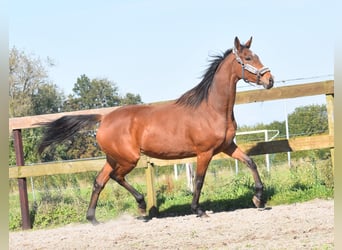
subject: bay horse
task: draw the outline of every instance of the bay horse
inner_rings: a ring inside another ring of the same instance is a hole
[[[132,105],[120,107],[105,115],[95,114],[84,115],[64,116],[54,121],[45,123],[45,132],[38,149],[40,155],[48,146],[61,142],[75,134],[80,129],[99,124],[96,137],[99,146],[106,155],[106,162],[94,181],[92,193],[86,217],[94,225],[98,223],[95,217],[95,211],[99,196],[109,179],[113,179],[133,195],[141,212],[146,214],[146,205],[144,196],[140,193],[125,180],[125,176],[136,166],[141,154],[160,159],[177,159],[197,156],[197,166],[195,178],[195,188],[191,205],[191,210],[200,217],[207,216],[205,212],[198,204],[208,165],[215,154],[222,152],[246,164],[251,171],[255,184],[255,193],[252,200],[256,207],[261,208],[266,204],[263,198],[263,186],[255,162],[241,150],[233,141],[237,127],[233,110],[236,94],[236,85],[240,79],[260,85],[269,90],[273,85],[274,81],[269,68],[263,66],[258,56],[250,50],[252,37],[243,45],[236,36],[233,48],[220,55],[214,57],[199,84],[172,102],[158,105]]]

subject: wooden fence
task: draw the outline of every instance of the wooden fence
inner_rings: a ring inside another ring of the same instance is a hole
[[[249,155],[256,155],[273,153],[288,152],[326,148],[330,148],[331,152],[332,163],[334,166],[334,120],[333,115],[334,103],[334,81],[325,81],[275,88],[268,90],[255,90],[238,92],[236,98],[236,104],[242,104],[299,97],[319,95],[326,95],[326,102],[328,114],[329,134],[306,137],[302,137],[264,142],[241,144],[238,145]],[[99,171],[102,167],[104,163],[104,158],[99,158],[38,164],[27,166],[24,163],[21,130],[29,128],[38,127],[37,123],[50,121],[66,115],[98,113],[105,114],[116,108],[117,107],[107,108],[78,111],[26,117],[9,118],[9,128],[13,135],[17,166],[9,168],[9,178],[14,178],[18,179],[19,193],[21,207],[22,221],[22,228],[27,229],[31,228],[28,203],[26,177],[37,176],[77,173],[91,171]],[[147,194],[147,208],[151,209],[156,207],[156,199],[154,187],[154,166],[166,166],[191,162],[196,162],[196,157],[177,160],[162,160],[142,155],[138,163],[137,167],[141,167],[146,168]],[[214,156],[214,159],[228,158],[222,153]],[[157,105],[164,102],[150,104]]]

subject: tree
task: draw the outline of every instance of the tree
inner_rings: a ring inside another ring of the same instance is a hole
[[[137,95],[130,93],[126,93],[126,95],[125,96],[121,98],[120,105],[126,105],[137,104],[141,104],[143,103],[141,99],[141,97],[138,93]]]
[[[14,117],[41,114],[42,110],[37,110],[37,97],[35,104],[33,99],[49,88],[55,94],[54,98],[50,95],[49,99],[53,98],[57,101],[49,104],[60,106],[60,103],[57,104],[58,100],[61,100],[61,93],[58,93],[56,86],[51,84],[48,78],[47,68],[52,66],[51,60],[49,60],[44,64],[40,58],[36,58],[25,53],[13,47],[10,51],[9,56],[9,116]],[[56,108],[49,105],[44,112]],[[39,100],[42,101],[43,97]]]
[[[323,105],[309,105],[296,108],[293,113],[290,114],[288,118],[290,135],[296,136],[301,135],[309,136],[311,135],[324,133],[328,132],[328,120],[326,107],[323,103]]]
[[[63,93],[58,90],[57,86],[50,83],[47,72],[47,68],[53,65],[50,60],[44,63],[41,59],[26,54],[24,51],[20,51],[14,47],[10,50],[9,57],[9,116],[13,117],[35,115],[58,112],[62,105]],[[22,131],[23,143],[26,163],[30,163],[37,162],[37,156],[34,152],[36,151],[36,146],[39,142],[41,133],[41,129],[34,128],[36,129],[26,129]],[[15,164],[15,156],[13,146],[13,141],[11,140],[9,144],[10,148],[10,165]]]
[[[106,79],[91,79],[84,74],[76,79],[77,80],[73,88],[73,92],[64,103],[63,108],[64,111],[82,110],[117,106],[121,105],[136,104],[142,103],[140,95],[135,95],[131,93],[127,93],[123,98],[118,93],[118,88],[115,83]],[[73,159],[95,157],[103,154],[97,145],[95,138],[96,133],[95,128],[90,130],[80,132],[64,144],[64,159]],[[47,155],[45,159],[50,159],[52,155]]]
[[[70,95],[64,104],[64,110],[66,111],[91,109],[107,107],[118,106],[120,103],[120,97],[118,93],[118,88],[116,84],[106,79],[96,79],[90,80],[87,76],[83,74],[78,78],[73,88],[73,94]]]
[[[288,117],[290,137],[303,136],[309,136],[317,134],[328,133],[328,122],[326,106],[324,105],[309,105],[296,108]],[[251,131],[267,129],[270,130],[279,130],[279,136],[274,140],[280,139],[284,139],[286,136],[285,126],[285,122],[275,121],[269,124],[258,124],[254,126],[243,126],[239,128],[239,131]],[[329,150],[325,149],[321,149],[317,150],[303,151],[295,152],[291,153],[292,159],[300,159],[308,157],[315,159],[327,159],[330,155]],[[249,134],[251,135],[238,136],[238,143],[258,141],[263,141],[264,139],[262,134]],[[272,161],[284,161],[288,158],[286,153],[278,153],[273,155],[272,156]],[[259,155],[254,157],[255,160],[262,159]]]
[[[41,84],[32,96],[31,98],[32,106],[32,110],[34,114],[39,115],[39,114],[58,113],[62,109],[63,101],[63,95],[62,93],[58,91],[58,87],[56,85],[50,84]]]
[[[301,136],[308,136],[320,134],[328,133],[328,116],[327,112],[326,105],[322,104],[323,105],[309,105],[296,108],[288,117],[290,137]],[[298,158],[322,159],[326,159],[330,157],[330,153],[328,149],[317,149],[319,150],[314,150],[297,152],[293,153],[291,157]]]

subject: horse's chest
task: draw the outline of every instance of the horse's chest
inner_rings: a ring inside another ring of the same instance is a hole
[[[232,130],[227,130],[225,141],[225,145],[226,144],[230,145],[233,141],[235,137],[236,133],[236,130],[234,129],[230,129]]]
[[[229,120],[227,124],[227,127],[225,135],[225,143],[226,145],[230,145],[233,141],[235,137],[236,133],[237,126],[235,120],[231,119],[233,120]]]
[[[205,140],[212,140],[213,145],[216,145],[213,147],[220,147],[223,145],[230,145],[233,141],[235,137],[236,132],[236,128],[233,126],[227,126],[225,123],[225,126],[220,126],[220,128],[217,127],[216,129],[208,130],[207,135],[208,138]]]

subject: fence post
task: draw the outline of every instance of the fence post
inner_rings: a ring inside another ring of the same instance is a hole
[[[19,194],[21,211],[22,221],[22,230],[31,229],[31,223],[29,213],[28,197],[27,190],[27,183],[26,178],[18,178],[18,182]],[[13,131],[14,142],[14,146],[16,157],[16,165],[19,166],[24,166],[24,161],[23,146],[22,141],[21,130],[20,129],[16,129],[14,130]]]
[[[329,135],[334,136],[334,94],[328,94],[326,95],[327,111],[328,115],[328,119]],[[331,154],[331,158],[333,170],[334,168],[334,148],[331,148],[330,150]]]
[[[156,198],[156,194],[154,182],[155,175],[154,174],[154,168],[153,164],[149,162],[145,171],[146,176],[147,188],[147,212],[148,212],[150,217],[154,217],[156,216],[158,212]]]
[[[188,163],[185,164],[187,180],[187,186],[189,190],[193,193],[194,192],[193,179],[193,163],[188,162]]]

